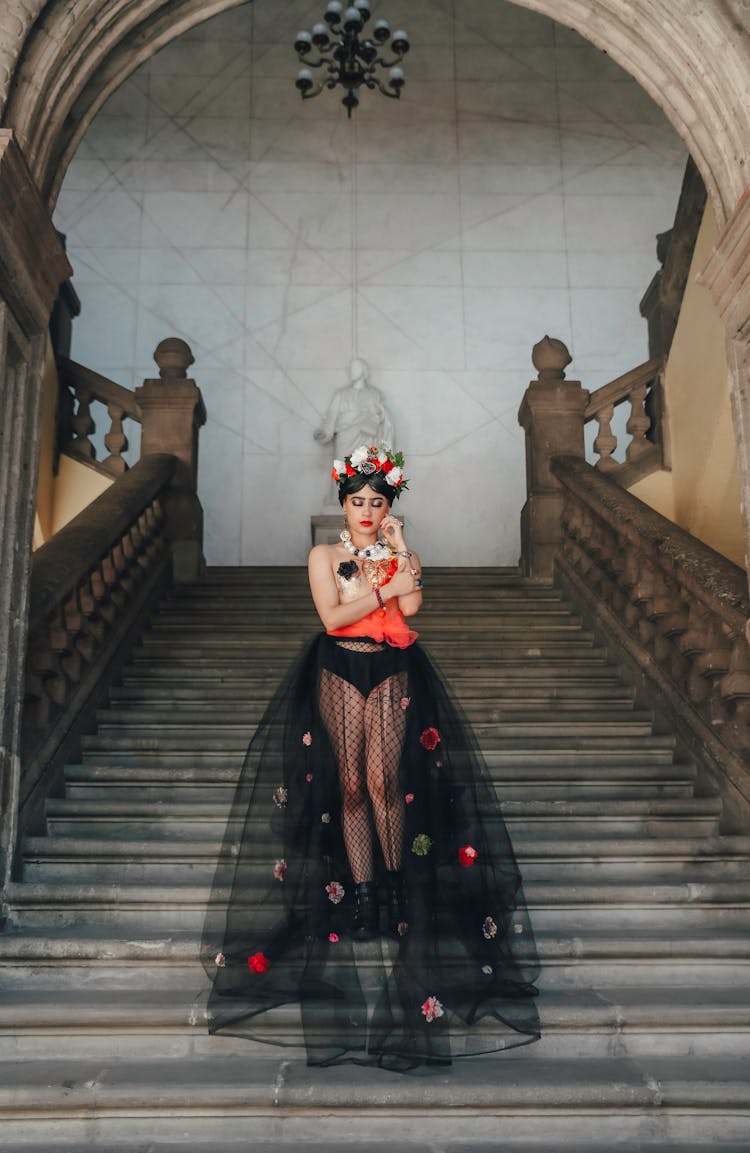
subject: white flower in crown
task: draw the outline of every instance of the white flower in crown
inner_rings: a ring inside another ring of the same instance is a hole
[[[402,468],[398,466],[394,466],[386,475],[386,481],[393,486],[397,486],[401,480],[402,476]]]
[[[333,469],[339,478],[346,475],[346,464],[344,460],[334,459],[333,464]]]
[[[357,469],[364,461],[368,459],[369,453],[369,449],[364,445],[359,447],[350,454],[350,461],[353,468]]]

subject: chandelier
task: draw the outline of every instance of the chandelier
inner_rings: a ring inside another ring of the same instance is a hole
[[[310,32],[302,31],[297,34],[294,47],[300,61],[307,66],[299,70],[295,84],[304,99],[310,99],[320,94],[324,88],[333,89],[340,85],[346,91],[342,100],[349,117],[360,102],[357,93],[360,88],[377,89],[386,96],[397,99],[405,82],[401,63],[410,46],[406,33],[401,29],[391,34],[388,21],[380,18],[374,23],[370,39],[360,37],[371,16],[368,0],[356,0],[348,7],[338,0],[329,0],[323,22],[316,23]],[[389,41],[392,58],[388,60],[381,55]],[[312,68],[324,70],[316,83]],[[311,59],[313,48],[317,49],[318,59]]]

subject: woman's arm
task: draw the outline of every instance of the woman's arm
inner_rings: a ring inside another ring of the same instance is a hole
[[[339,604],[338,591],[332,569],[330,555],[330,546],[319,545],[310,550],[308,566],[310,587],[316,610],[326,631],[338,629],[361,619],[378,608],[380,604],[374,591],[370,591],[355,599]],[[392,579],[379,590],[383,601],[408,594],[414,595],[414,576],[406,569],[396,573]]]
[[[398,597],[398,606],[403,615],[407,617],[415,615],[421,607],[423,602],[423,596],[421,586],[414,590]],[[399,557],[399,562],[404,563],[406,571],[416,580],[421,580],[422,568],[420,559],[417,553],[412,552],[411,557]],[[410,551],[406,549],[402,551]]]

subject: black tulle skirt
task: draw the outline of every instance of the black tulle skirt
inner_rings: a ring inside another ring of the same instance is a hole
[[[414,644],[405,649],[351,643],[323,634],[309,645],[276,692],[249,747],[235,793],[205,927],[203,961],[213,984],[208,1006],[211,1031],[284,1045],[304,1046],[311,1066],[351,1061],[402,1070],[449,1063],[453,1057],[500,1050],[538,1039],[539,1025],[534,999],[537,958],[519,873],[492,782],[471,731],[421,646]],[[383,907],[380,934],[374,940],[355,941],[350,933],[355,883],[349,861],[354,852],[349,823],[348,851],[345,836],[347,796],[339,760],[345,755],[374,765],[358,828],[371,836],[373,874],[383,897],[388,871],[399,870],[405,896],[404,919],[395,933]],[[390,779],[385,798],[377,783],[381,749]],[[370,702],[366,717],[359,703]]]

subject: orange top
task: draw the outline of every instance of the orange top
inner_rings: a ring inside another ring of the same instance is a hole
[[[357,621],[335,630],[329,630],[327,635],[345,637],[356,637],[367,636],[378,642],[384,641],[393,647],[407,648],[417,639],[418,633],[410,630],[403,615],[394,600],[389,600],[383,610],[379,608]]]

